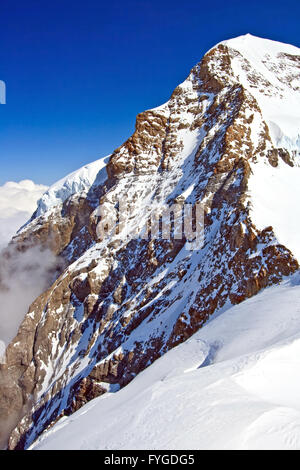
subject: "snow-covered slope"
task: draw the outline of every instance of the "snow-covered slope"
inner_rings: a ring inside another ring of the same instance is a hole
[[[127,387],[115,393],[109,393],[89,403],[71,417],[63,419],[35,443],[33,449],[219,449],[300,449],[300,439],[300,273],[298,273],[278,286],[268,288],[253,298],[231,308],[214,318],[187,341],[167,353],[132,381]]]

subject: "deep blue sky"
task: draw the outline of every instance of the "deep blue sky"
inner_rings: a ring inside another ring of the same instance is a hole
[[[300,47],[300,0],[254,0],[247,2],[240,0],[217,1],[187,0],[109,0],[105,2],[98,0],[0,0],[0,79],[5,81],[7,86],[7,104],[0,107],[0,185],[9,180],[33,179],[35,182],[49,184],[75,169],[108,153],[118,146],[133,132],[136,113],[164,103],[172,91],[185,77],[206,51],[221,40],[247,33],[294,44]]]

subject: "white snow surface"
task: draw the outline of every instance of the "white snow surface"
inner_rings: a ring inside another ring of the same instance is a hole
[[[253,222],[260,231],[268,226],[272,226],[277,239],[282,244],[292,251],[300,263],[300,246],[299,242],[300,224],[300,167],[291,167],[283,162],[280,162],[279,166],[274,168],[264,162],[259,162],[252,166],[252,174],[249,181],[249,192],[252,209],[251,216]]]
[[[108,393],[92,401],[70,417],[65,417],[50,430],[44,433],[31,448],[36,449],[254,449],[300,449],[300,273],[298,272],[278,286],[267,288],[256,296],[213,317],[206,325],[187,341],[174,348],[141,373],[125,388],[115,393]]]

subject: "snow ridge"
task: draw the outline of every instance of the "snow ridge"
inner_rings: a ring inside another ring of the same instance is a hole
[[[100,184],[105,181],[107,176],[105,168],[110,156],[106,156],[91,163],[68,175],[51,186],[38,202],[38,208],[35,214],[36,218],[45,214],[61,204],[74,194],[87,193],[88,191],[94,183]]]

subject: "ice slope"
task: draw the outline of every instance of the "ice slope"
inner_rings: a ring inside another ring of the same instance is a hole
[[[187,341],[170,351],[141,373],[125,388],[115,393],[108,393],[94,400],[70,417],[64,418],[50,430],[42,435],[31,448],[36,449],[215,449],[300,449],[300,274],[299,272],[279,285],[266,289],[256,296],[215,316],[206,325]]]
[[[45,214],[53,208],[61,204],[71,196],[77,193],[77,194],[88,191],[94,183],[100,184],[105,181],[107,176],[105,167],[109,159],[109,155],[108,157],[104,157],[93,162],[68,175],[51,186],[47,192],[43,196],[38,203],[38,208],[35,217]]]
[[[231,64],[236,80],[244,86],[256,99],[269,128],[271,137],[276,147],[283,147],[287,149],[300,151],[300,53],[300,49],[294,46],[247,34],[221,43],[239,53],[231,56]]]

